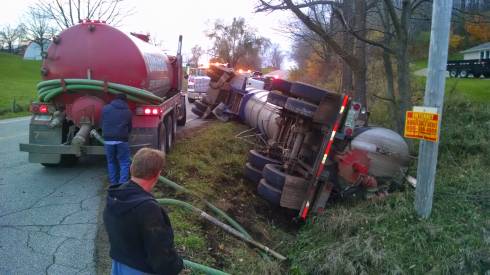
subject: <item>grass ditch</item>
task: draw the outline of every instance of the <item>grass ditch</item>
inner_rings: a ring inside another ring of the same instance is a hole
[[[290,216],[280,209],[272,207],[256,195],[255,186],[242,178],[242,171],[250,146],[233,138],[236,134],[246,127],[235,123],[212,122],[207,127],[180,139],[173,151],[168,157],[167,176],[190,189],[195,190],[234,217],[258,240],[288,256],[289,262],[281,264],[264,260],[255,251],[216,228],[179,209],[169,208],[170,216],[176,231],[176,246],[184,257],[222,269],[233,274],[377,274],[381,273],[414,274],[426,273],[461,274],[482,274],[490,270],[490,187],[486,179],[490,178],[490,145],[487,137],[490,132],[490,108],[489,104],[470,102],[456,92],[448,94],[444,110],[433,211],[430,219],[424,220],[418,218],[414,210],[414,190],[406,185],[399,191],[383,199],[371,201],[352,199],[330,202],[325,214],[312,218],[300,229],[290,222]],[[200,202],[159,185],[156,197],[178,197],[204,209]],[[415,162],[411,174],[415,175]]]
[[[178,140],[173,150],[167,157],[167,167],[165,176],[189,189],[194,191],[205,197],[212,203],[229,214],[237,221],[244,226],[255,239],[276,250],[281,253],[287,252],[286,242],[297,232],[293,225],[289,222],[291,217],[283,210],[272,207],[256,195],[255,186],[243,178],[243,169],[250,149],[249,145],[236,139],[235,135],[244,130],[246,126],[236,123],[209,122],[206,127],[187,134]],[[167,207],[168,212],[175,232],[175,244],[181,255],[187,259],[221,269],[233,274],[284,274],[288,267],[274,260],[270,261],[262,258],[257,251],[252,249],[240,241],[228,235],[218,228],[204,221],[184,210],[173,207]],[[199,200],[182,193],[176,193],[162,185],[158,184],[154,193],[157,198],[164,197],[177,198],[188,202],[212,214]]]

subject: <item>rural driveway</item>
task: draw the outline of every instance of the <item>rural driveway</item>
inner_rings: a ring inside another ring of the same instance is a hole
[[[83,158],[77,166],[69,168],[46,168],[38,164],[28,163],[27,154],[19,151],[18,143],[28,142],[28,118],[16,118],[18,119],[0,120],[0,274],[95,274],[95,242],[97,230],[97,215],[101,207],[101,199],[104,194],[105,162],[102,157]],[[187,106],[189,123],[185,128],[193,127],[202,124],[190,111],[190,106]]]

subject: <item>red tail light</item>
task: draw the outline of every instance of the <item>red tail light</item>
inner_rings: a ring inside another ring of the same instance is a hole
[[[48,106],[43,104],[44,105],[40,105],[39,108],[39,112],[42,113],[48,113]]]
[[[49,108],[48,104],[38,103],[32,103],[30,107],[30,112],[37,114],[49,114],[50,112],[50,106]]]
[[[160,115],[162,112],[163,114],[163,109],[159,106],[140,106],[136,108],[136,115],[142,115],[151,116]]]

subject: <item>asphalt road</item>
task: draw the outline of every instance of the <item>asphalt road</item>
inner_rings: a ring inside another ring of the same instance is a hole
[[[90,157],[82,159],[77,166],[69,168],[46,168],[38,164],[28,163],[27,154],[19,151],[18,143],[28,142],[28,130],[29,118],[16,118],[18,119],[0,120],[0,274],[95,274],[95,242],[97,230],[97,214],[101,207],[101,199],[104,194],[104,187],[106,179],[105,161],[103,157]],[[187,102],[187,129],[201,123],[193,120],[197,117],[190,112],[190,107]]]

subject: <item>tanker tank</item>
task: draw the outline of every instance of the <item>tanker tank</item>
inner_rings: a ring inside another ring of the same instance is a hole
[[[42,68],[43,80],[60,79],[94,79],[126,85],[149,91],[160,97],[164,97],[173,88],[177,88],[176,76],[172,66],[172,60],[159,49],[133,35],[127,34],[101,21],[86,21],[65,30],[55,37],[47,52]]]

